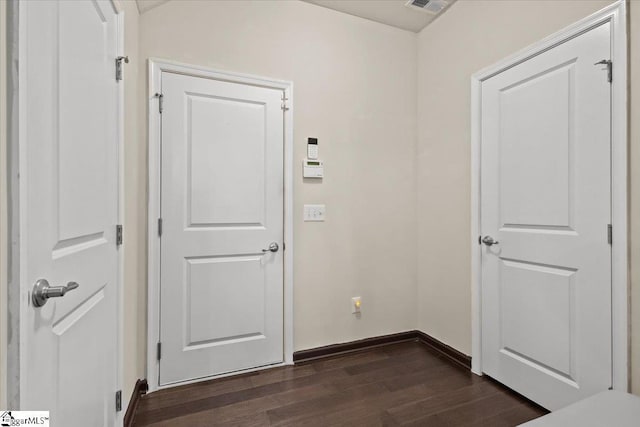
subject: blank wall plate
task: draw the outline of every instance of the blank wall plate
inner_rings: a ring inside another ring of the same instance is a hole
[[[304,213],[303,215],[304,221],[320,222],[325,220],[326,211],[324,210],[326,209],[324,204],[316,204],[312,205],[310,204],[304,204]]]

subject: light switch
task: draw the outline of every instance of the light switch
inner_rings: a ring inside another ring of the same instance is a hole
[[[309,204],[305,204],[304,207],[304,216],[303,214],[304,221],[325,221],[325,204],[315,204],[313,205]]]

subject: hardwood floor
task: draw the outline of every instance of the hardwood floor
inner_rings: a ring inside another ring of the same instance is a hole
[[[294,366],[278,368],[163,390],[146,395],[141,399],[133,426],[173,427],[180,426],[306,426],[514,426],[545,414],[544,410],[490,379],[477,376],[419,342],[404,342],[346,355],[306,362]]]

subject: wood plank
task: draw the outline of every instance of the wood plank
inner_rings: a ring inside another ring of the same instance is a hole
[[[384,426],[409,425],[486,425],[505,426],[516,425],[542,415],[544,411],[492,380],[477,376],[419,342],[413,341],[377,347],[369,350],[305,362],[298,365],[278,368],[154,392],[141,397],[134,423],[135,426],[173,427],[178,426],[265,426],[269,425],[292,426],[345,426],[349,425]]]

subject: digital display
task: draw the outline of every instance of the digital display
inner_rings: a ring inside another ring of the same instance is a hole
[[[308,160],[307,165],[312,166],[320,166],[320,162],[310,161],[309,162]]]

